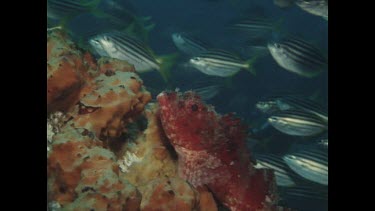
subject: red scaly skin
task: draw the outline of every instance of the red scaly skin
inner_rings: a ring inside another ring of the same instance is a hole
[[[222,203],[233,211],[237,211],[276,210],[275,205],[277,203],[276,186],[273,171],[262,169],[255,169],[250,161],[250,154],[247,150],[245,143],[247,133],[246,127],[242,125],[239,119],[234,118],[232,114],[228,114],[223,116],[217,114],[212,106],[206,105],[202,102],[199,96],[192,92],[181,93],[173,92],[163,92],[157,96],[160,107],[160,118],[165,132],[171,143],[174,147],[178,155],[178,170],[179,176],[186,180],[195,187],[206,185]]]

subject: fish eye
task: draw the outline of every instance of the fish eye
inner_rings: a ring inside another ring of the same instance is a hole
[[[280,44],[276,43],[273,45],[277,48],[280,48]]]
[[[194,103],[191,107],[192,112],[193,111],[197,111],[198,110],[198,106],[195,104]]]

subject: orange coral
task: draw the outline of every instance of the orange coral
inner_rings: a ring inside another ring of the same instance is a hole
[[[204,211],[217,211],[218,209],[215,201],[212,194],[206,189],[208,188],[200,188],[198,189],[199,193],[199,210]]]
[[[101,141],[95,140],[83,135],[85,130],[74,129],[68,126],[64,130],[64,131],[56,136],[52,151],[48,158],[48,167],[50,191],[50,200],[56,201],[63,206],[66,205],[68,210],[81,210],[75,206],[81,207],[82,200],[89,200],[96,199],[92,208],[96,207],[99,210],[121,210],[122,207],[127,206],[136,207],[137,203],[139,207],[141,197],[138,191],[130,184],[118,176],[119,172],[115,161],[115,157],[113,153],[101,147]]]
[[[108,137],[112,138],[119,137],[124,131],[125,122],[123,122],[124,117],[128,118],[137,115],[143,111],[144,107],[151,99],[151,94],[143,89],[141,79],[133,72],[113,72],[113,74],[108,75],[102,74],[95,78],[96,86],[92,91],[80,99],[80,103],[76,108],[74,123],[77,128],[85,128],[94,132],[97,137]]]
[[[47,112],[62,111],[68,111],[71,107],[77,103],[80,97],[80,92],[84,85],[88,77],[87,72],[88,67],[83,61],[81,52],[75,49],[74,44],[66,38],[66,35],[60,31],[54,31],[47,37]]]
[[[170,210],[188,211],[193,210],[196,203],[196,192],[192,189],[190,185],[183,180],[178,178],[171,179],[157,179],[153,181],[148,183],[145,187],[140,187],[142,190],[143,196],[141,204],[141,210],[153,211]]]

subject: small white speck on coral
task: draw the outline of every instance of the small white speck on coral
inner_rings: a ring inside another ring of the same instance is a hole
[[[134,153],[127,151],[123,157],[123,158],[117,161],[122,172],[125,173],[129,171],[129,167],[134,163],[136,163],[141,162],[143,158],[141,158],[135,155]]]

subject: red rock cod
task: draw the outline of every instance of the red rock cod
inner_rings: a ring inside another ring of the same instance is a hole
[[[272,171],[264,169],[255,169],[253,165],[250,161],[251,157],[250,152],[247,150],[245,142],[247,134],[247,128],[241,123],[239,119],[233,117],[233,114],[221,115],[217,114],[212,106],[204,104],[198,95],[192,92],[179,93],[175,92],[164,92],[156,96],[160,106],[160,118],[165,132],[178,155],[178,170],[179,176],[191,183],[194,187],[207,186],[222,203],[233,211],[242,210],[254,211],[259,210],[277,210],[276,206],[277,200],[275,179]]]

